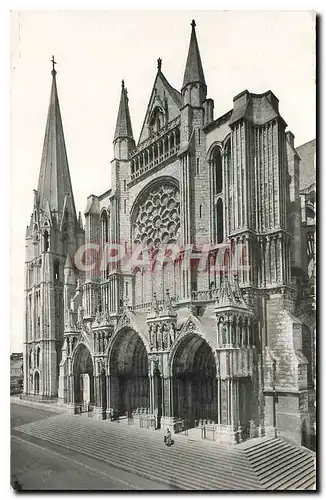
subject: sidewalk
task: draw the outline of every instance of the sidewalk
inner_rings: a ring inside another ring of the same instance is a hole
[[[34,401],[26,399],[21,399],[20,396],[14,395],[10,397],[10,403],[13,404],[19,404],[25,406],[29,406],[37,408],[43,409],[60,413],[68,411],[67,410],[67,406],[59,403],[55,401],[51,401],[47,402],[43,401]]]

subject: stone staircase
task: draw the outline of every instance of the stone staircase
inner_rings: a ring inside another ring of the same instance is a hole
[[[315,453],[303,447],[297,447],[281,439],[274,439],[267,438],[250,441],[241,445],[259,479],[260,482],[265,489],[272,490],[298,490],[315,489],[316,477]]]
[[[21,432],[103,461],[120,469],[125,470],[169,486],[175,489],[188,490],[253,490],[274,489],[298,489],[296,480],[292,486],[290,478],[284,482],[280,476],[285,474],[284,468],[277,474],[277,461],[281,458],[276,454],[269,454],[266,450],[272,451],[274,444],[280,451],[280,455],[284,454],[284,461],[288,465],[286,454],[290,449],[299,453],[297,463],[290,462],[292,469],[306,477],[306,482],[302,481],[302,489],[306,489],[309,484],[305,467],[311,472],[310,458],[313,462],[313,454],[306,455],[302,449],[286,444],[284,450],[280,444],[282,440],[266,440],[261,443],[256,442],[251,446],[236,446],[208,445],[204,442],[195,442],[175,434],[175,445],[168,447],[164,446],[161,432],[155,432],[144,429],[136,429],[132,426],[122,425],[118,422],[112,422],[83,418],[77,415],[60,414],[15,428],[15,432]],[[267,475],[271,466],[276,473]],[[265,459],[271,456],[271,465]],[[267,446],[265,450],[260,445]],[[277,479],[282,483],[277,485]]]

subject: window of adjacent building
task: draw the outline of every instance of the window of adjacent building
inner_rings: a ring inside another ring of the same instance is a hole
[[[199,158],[197,158],[196,161],[196,172],[198,176],[199,173]]]

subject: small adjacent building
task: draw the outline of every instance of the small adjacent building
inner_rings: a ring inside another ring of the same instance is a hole
[[[10,356],[10,385],[11,393],[18,393],[23,391],[23,353],[12,353]]]

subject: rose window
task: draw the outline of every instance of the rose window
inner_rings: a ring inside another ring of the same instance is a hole
[[[144,202],[140,205],[136,219],[133,225],[134,244],[145,244],[150,247],[157,247],[162,244],[174,243],[178,239],[180,231],[180,195],[179,190],[176,186],[170,185],[164,185],[151,190]]]

